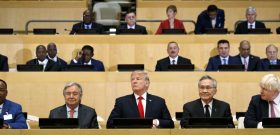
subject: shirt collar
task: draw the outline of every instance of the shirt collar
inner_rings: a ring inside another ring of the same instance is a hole
[[[84,26],[89,26],[91,29],[92,23],[88,24],[86,24],[84,23]]]
[[[212,108],[213,102],[213,98],[212,101],[211,101],[208,103],[210,111]],[[201,100],[203,107],[204,108],[206,104],[203,100]]]
[[[256,27],[254,27],[256,22],[250,23],[248,21],[247,25],[248,23],[248,27],[249,29],[251,24],[252,25],[254,29]]]
[[[174,57],[176,58],[171,58],[169,55],[169,59],[172,64],[172,60],[176,60],[175,61],[176,64],[178,60],[178,56]]]
[[[84,62],[84,65],[92,65],[91,59],[88,63]]]
[[[147,99],[147,92],[146,92],[142,95],[141,95],[144,101],[145,100]],[[137,101],[140,96],[134,93],[135,98]]]
[[[43,61],[38,60],[39,65],[46,65],[48,61],[48,59],[46,59]]]
[[[48,57],[49,59],[54,61],[57,62],[57,58],[58,59],[56,55],[54,58],[51,58],[48,54]]]
[[[0,106],[1,109],[3,109],[3,107],[4,103],[3,102]]]
[[[78,112],[79,104],[74,110],[74,112]],[[69,112],[71,109],[66,105],[67,112]]]
[[[280,93],[278,93],[278,96],[273,100],[276,105],[278,105],[280,102]]]
[[[127,27],[129,29],[133,28],[131,29],[135,29],[135,25],[129,26],[128,24]]]
[[[229,58],[229,56],[225,57],[222,57],[220,56],[221,61],[223,59],[224,59],[228,60]]]

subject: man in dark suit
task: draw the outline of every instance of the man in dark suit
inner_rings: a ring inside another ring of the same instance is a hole
[[[56,64],[60,66],[63,71],[67,70],[67,63],[62,59],[57,56],[57,51],[58,53],[57,47],[55,43],[49,43],[47,46],[47,54],[48,52],[47,58],[50,60],[54,61]]]
[[[4,80],[0,79],[0,119],[3,119],[4,121],[3,125],[1,125],[2,129],[27,129],[26,119],[25,118],[22,112],[22,108],[21,105],[6,99],[6,97],[8,93],[7,88],[7,84]]]
[[[70,33],[71,34],[76,34],[79,30],[84,29],[91,29],[96,31],[96,33],[101,34],[105,33],[104,32],[104,30],[103,25],[99,24],[93,21],[95,20],[94,13],[90,10],[85,10],[83,13],[83,22],[78,23],[73,25],[72,29]]]
[[[170,43],[169,41],[167,48],[167,52],[169,56],[165,58],[158,60],[157,62],[155,71],[168,71],[169,69],[168,70],[168,65],[192,65],[191,60],[180,56],[178,55],[179,51],[179,47],[177,43],[178,42],[172,41]]]
[[[0,54],[0,71],[9,71],[8,61],[8,57]]]
[[[79,128],[98,128],[97,115],[94,109],[85,105],[81,104],[82,94],[83,96],[83,91],[81,85],[75,82],[69,82],[71,83],[67,83],[64,88],[63,93],[65,101],[65,105],[60,106],[50,111],[49,118],[78,118],[79,124]]]
[[[218,9],[216,5],[209,5],[207,9],[200,13],[197,19],[197,22],[195,26],[195,34],[204,34],[206,31],[206,29],[219,28],[224,28],[225,17],[224,10],[220,9]]]
[[[114,117],[115,118],[152,118],[153,120],[153,127],[156,128],[174,128],[174,123],[172,120],[168,109],[163,98],[147,93],[148,88],[150,83],[149,78],[147,73],[143,71],[134,71],[131,75],[131,85],[133,92],[133,94],[124,96],[116,99],[115,105],[107,121],[107,128],[114,128],[115,126],[113,122]]]
[[[280,116],[279,112],[280,98],[280,93],[279,95],[280,87],[280,78],[277,76],[273,74],[266,74],[262,79],[260,83],[260,87],[261,89],[260,94],[253,96],[248,107],[248,109],[245,115],[244,124],[245,128],[262,128],[262,119],[267,117],[272,118],[279,118]]]
[[[47,56],[47,50],[45,46],[43,45],[38,45],[36,48],[36,56],[37,58],[27,61],[26,65],[43,65],[44,72],[45,71],[61,71],[61,67],[58,65],[53,61],[48,59]]]
[[[240,53],[238,55],[234,56],[236,59],[238,64],[243,64],[245,67],[245,71],[260,71],[262,70],[261,65],[261,61],[259,57],[257,56],[251,55],[250,50],[251,49],[250,42],[246,40],[244,40],[240,42],[239,51]]]
[[[269,65],[280,65],[280,60],[278,58],[278,47],[272,44],[271,44],[267,46],[266,49],[266,54],[267,58],[265,58],[261,59],[261,62],[262,68],[264,71],[268,71],[270,70]]]
[[[244,21],[238,24],[236,30],[235,29],[235,34],[248,34],[248,29],[264,28],[266,28],[264,23],[257,21],[256,20],[257,15],[256,10],[254,7],[248,7],[246,11],[246,17],[247,21]]]
[[[199,118],[199,117],[203,118],[218,117],[223,117],[228,118],[228,126],[233,128],[234,126],[231,114],[230,105],[227,103],[223,101],[218,100],[212,97],[216,94],[217,90],[217,83],[215,79],[207,75],[200,78],[198,85],[200,98],[196,100],[184,104],[183,109],[183,115],[180,123],[182,128],[186,128],[189,124],[189,118],[193,118],[194,117]]]
[[[147,32],[146,27],[136,24],[136,14],[133,12],[128,12],[126,15],[125,19],[126,23],[127,24],[121,25],[117,28],[116,34],[121,34],[121,30],[124,29],[132,29],[139,30],[141,33],[138,34],[147,34]]]
[[[206,71],[218,71],[219,69],[218,70],[219,65],[229,65],[236,64],[236,62],[235,58],[229,55],[230,47],[229,41],[227,40],[219,40],[217,44],[217,48],[219,55],[214,56],[210,58],[209,59],[206,69]]]
[[[93,71],[105,71],[105,69],[102,61],[97,60],[92,58],[94,55],[94,51],[93,47],[92,47],[89,45],[85,45],[84,47],[83,45],[82,51],[78,52],[78,53],[75,59],[71,60],[70,64],[75,65],[93,65]]]
[[[279,27],[276,29],[276,33],[279,34],[280,34],[280,27]]]

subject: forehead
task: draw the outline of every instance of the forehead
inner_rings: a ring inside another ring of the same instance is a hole
[[[250,45],[246,42],[244,43],[242,43],[240,47],[243,48],[250,48]]]
[[[179,46],[175,43],[172,43],[168,44],[169,49],[170,48],[177,47]]]
[[[218,48],[222,48],[229,47],[228,43],[220,43],[218,46]]]
[[[0,87],[1,89],[5,89],[6,87],[6,86],[1,80],[0,83]]]
[[[276,51],[277,49],[275,47],[271,46],[272,47],[268,47],[267,51]]]
[[[201,85],[206,86],[214,84],[213,83],[213,81],[209,79],[205,79],[201,81],[200,84]]]
[[[48,48],[49,49],[56,49],[56,46],[52,44],[53,45],[49,45]]]
[[[132,73],[131,76],[132,78],[139,77],[141,78],[144,77],[144,73],[140,73],[134,72],[136,73]]]
[[[74,92],[79,91],[78,87],[75,85],[69,87],[64,91],[69,92]]]
[[[45,48],[41,46],[42,47],[38,47],[37,50],[38,51],[46,51],[46,49]]]
[[[90,11],[86,11],[82,14],[87,15],[91,15],[91,12]]]
[[[129,13],[125,16],[128,17],[134,17],[136,15],[133,13]]]

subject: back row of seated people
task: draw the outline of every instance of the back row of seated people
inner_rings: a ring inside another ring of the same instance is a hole
[[[220,9],[215,5],[209,5],[207,9],[200,13],[197,19],[194,32],[196,34],[202,34],[206,33],[206,29],[220,28],[224,28],[225,19],[225,15],[224,10]],[[235,29],[235,34],[248,34],[248,29],[265,28],[265,24],[261,22],[256,20],[257,15],[256,8],[252,7],[248,7],[246,11],[246,18],[247,20],[242,22],[238,24],[236,30]],[[174,5],[169,5],[166,10],[166,12],[168,19],[164,20],[160,23],[159,27],[156,32],[156,34],[161,34],[163,33],[163,29],[180,29],[184,30],[184,33],[187,33],[185,29],[184,25],[182,21],[175,18],[177,13],[177,7]],[[73,27],[70,33],[71,34],[75,34],[81,29],[92,29],[96,30],[97,33],[102,34],[104,33],[104,29],[102,25],[95,22],[94,21],[94,14],[91,10],[87,10],[83,12],[83,22],[78,23],[73,25]],[[143,34],[147,34],[147,31],[145,27],[140,25],[136,24],[136,14],[133,12],[128,12],[125,18],[126,24],[122,25],[120,25],[117,29],[116,34],[120,34],[120,30],[123,29],[136,29],[142,31],[139,33]],[[277,33],[280,33],[280,26],[277,30]]]
[[[228,40],[218,40],[217,47],[218,55],[210,57],[207,65],[205,71],[218,71],[219,65],[244,65],[246,71],[269,71],[269,65],[280,65],[280,61],[278,58],[278,47],[272,44],[268,45],[266,48],[266,54],[267,58],[260,59],[260,57],[251,54],[251,46],[249,41],[245,40],[241,41],[239,47],[239,53],[235,56],[230,56],[230,44]],[[47,48],[43,45],[38,45],[36,48],[36,58],[28,61],[26,64],[29,65],[43,65],[44,71],[63,71],[67,70],[67,62],[57,56],[57,47],[55,43],[48,43]],[[180,56],[179,55],[179,46],[176,41],[172,41],[168,43],[167,48],[168,57],[158,60],[155,67],[155,71],[168,71],[168,65],[193,65],[190,59]],[[75,58],[71,60],[70,65],[93,65],[93,71],[105,71],[104,67],[103,62],[95,59],[93,59],[94,53],[93,47],[89,45],[85,45],[80,52],[78,52]],[[8,59],[6,56],[0,55],[0,71],[9,71],[8,64]]]
[[[164,98],[148,93],[150,82],[150,80],[147,72],[143,71],[133,71],[130,78],[132,94],[120,97],[116,99],[115,104],[108,118],[106,128],[115,128],[113,120],[115,118],[139,118],[143,119],[148,118],[153,118],[153,128],[174,128],[174,124]],[[217,92],[217,81],[210,76],[206,75],[201,77],[198,83],[198,90],[199,98],[183,105],[183,115],[180,124],[182,128],[186,128],[190,125],[189,120],[191,118],[228,118],[227,126],[232,129],[234,126],[230,105],[226,102],[217,99],[213,97]],[[267,74],[260,80],[260,93],[252,97],[245,116],[244,124],[246,128],[262,128],[262,118],[280,118],[280,93],[279,95],[280,87],[280,80],[278,76],[271,74]],[[81,104],[83,94],[83,90],[81,85],[75,82],[71,82],[66,84],[63,90],[63,94],[65,102],[62,106],[57,107],[50,111],[49,118],[53,119],[56,118],[78,118],[79,122],[79,128],[98,128],[97,114],[94,108]],[[4,123],[3,128],[15,128],[13,129],[27,128],[22,111],[21,105],[18,104],[6,99],[7,93],[7,84],[4,80],[0,79],[0,118],[4,118]]]

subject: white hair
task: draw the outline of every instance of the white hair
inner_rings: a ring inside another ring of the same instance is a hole
[[[251,7],[251,6],[246,9],[246,14],[256,14],[256,8],[255,7]]]
[[[260,82],[260,86],[266,89],[266,90],[275,91],[280,91],[280,81],[279,77],[273,74],[268,74],[266,75],[262,78]]]

